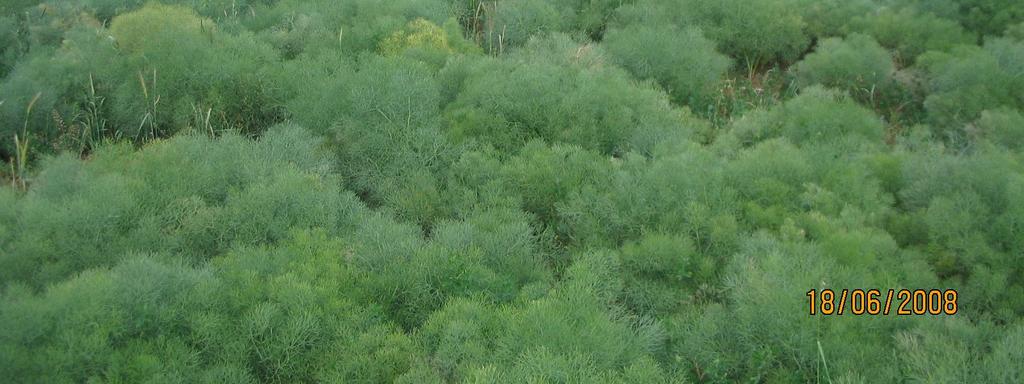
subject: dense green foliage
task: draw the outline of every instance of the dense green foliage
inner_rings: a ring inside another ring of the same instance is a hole
[[[713,43],[703,37],[699,29],[691,28],[681,31],[672,26],[656,27],[636,25],[621,29],[611,29],[605,35],[604,44],[615,60],[639,79],[652,79],[663,85],[676,102],[698,106],[706,103],[716,84],[729,67],[729,59],[715,51]]]
[[[0,378],[19,383],[404,383],[487,382],[620,383],[839,382],[1021,383],[1024,377],[1024,6],[1012,0],[571,0],[366,0],[52,1],[10,0],[0,10],[0,216]],[[810,316],[806,291],[820,289],[957,289],[959,313],[949,316]]]
[[[923,53],[930,51],[945,51],[962,44],[972,44],[977,38],[966,32],[956,21],[938,17],[930,13],[922,13],[912,8],[904,8],[897,10],[886,8],[877,12],[858,16],[852,23],[849,29],[871,35],[882,45],[893,50],[899,63],[906,65],[912,64],[917,57]]]
[[[800,84],[804,86],[814,84],[818,84],[855,93],[865,90],[872,90],[885,86],[895,70],[893,61],[888,51],[881,47],[870,37],[859,34],[850,34],[846,39],[838,38],[830,38],[820,41],[816,51],[806,56],[794,69]]]

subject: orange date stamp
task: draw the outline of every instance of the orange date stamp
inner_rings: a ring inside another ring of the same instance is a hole
[[[816,290],[812,289],[806,293],[809,305],[809,315],[814,316],[818,315],[833,316],[849,314],[857,316],[864,315],[887,315],[894,314],[898,316],[947,315],[955,315],[958,311],[958,292],[953,289],[942,290],[936,289],[927,290],[921,289],[890,289],[883,291],[876,289],[844,289],[840,290],[826,289]]]

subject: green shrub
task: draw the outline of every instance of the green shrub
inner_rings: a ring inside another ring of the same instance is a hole
[[[431,241],[424,240],[419,227],[395,221],[387,215],[373,214],[361,216],[362,223],[351,236],[353,244],[350,260],[370,275],[366,283],[367,299],[383,308],[391,321],[409,330],[423,325],[430,315],[450,300],[473,297],[493,303],[507,303],[516,299],[524,286],[548,280],[549,275],[545,269],[538,241],[525,215],[517,211],[496,209],[478,212],[462,221],[441,221],[433,228]]]
[[[794,7],[799,9],[806,24],[805,31],[813,39],[819,40],[844,35],[852,21],[868,15],[878,7],[877,2],[872,0],[801,0],[794,3]]]
[[[1015,39],[1019,41],[1024,41],[1024,22],[1008,27],[1004,35],[1005,37]]]
[[[613,300],[618,288],[613,278],[615,270],[614,258],[605,252],[583,256],[570,270],[568,281],[547,295],[522,305],[500,309],[475,301],[457,300],[435,313],[423,328],[424,338],[438,364],[450,379],[531,381],[596,381],[620,382],[631,377],[664,379],[665,373],[644,353],[657,349],[660,334],[656,325],[608,316],[605,311],[606,300]]]
[[[1014,345],[1021,337],[1020,325],[1012,325],[1006,330],[997,330],[988,325],[981,324],[975,325],[961,319],[952,319],[948,321],[932,321],[898,334],[897,339],[901,364],[905,364],[908,368],[907,377],[938,382],[973,381],[998,382],[1011,382],[1020,377],[1019,365],[1005,363],[1021,354],[1018,346]],[[977,369],[955,369],[959,367],[977,367]]]
[[[733,58],[736,66],[741,67],[749,74],[756,70],[782,63],[794,63],[812,42],[807,34],[807,24],[800,13],[792,10],[800,7],[796,0],[717,1],[703,0],[676,0],[664,1],[646,0],[620,7],[609,24],[609,28],[615,28],[674,25],[685,27],[698,26],[708,39],[715,42],[719,51]]]
[[[829,87],[841,89],[854,94],[874,93],[877,88],[886,87],[895,69],[890,54],[870,37],[858,34],[851,34],[844,38],[830,38],[820,41],[814,53],[809,54],[800,62],[795,67],[798,84],[805,87],[814,84],[819,84]]]
[[[9,0],[4,3],[5,6],[3,14],[1,15],[6,16],[25,10],[24,9],[37,4],[38,2],[34,0]]]
[[[42,48],[50,49],[59,47],[63,42],[66,33],[75,29],[100,29],[103,24],[92,15],[69,2],[55,2],[43,3],[36,1],[30,7],[26,4],[18,5],[19,1],[15,1],[9,6],[13,12],[6,14],[15,18],[18,25],[19,48],[25,51]],[[7,3],[4,11],[8,9]]]
[[[597,1],[583,0],[577,0],[572,3],[575,10],[575,21],[573,29],[584,32],[588,35],[596,40],[601,37],[605,30],[608,22],[617,8],[628,1],[614,0],[601,0]]]
[[[165,137],[186,128],[211,133],[227,129],[257,134],[284,118],[273,90],[259,70],[276,59],[270,48],[245,34],[233,35],[220,32],[212,21],[201,18],[188,8],[152,4],[136,11],[123,14],[113,20],[109,31],[97,26],[77,26],[64,33],[65,40],[56,51],[41,51],[19,65],[6,80],[2,91],[5,102],[0,108],[5,118],[25,124],[39,146],[87,151],[105,139],[130,139],[138,142]],[[11,136],[18,127],[7,125],[3,136]],[[55,55],[54,65],[42,65],[42,60],[51,60],[47,55]]]
[[[914,63],[917,57],[928,51],[949,51],[958,45],[971,44],[975,43],[976,37],[967,32],[955,21],[938,17],[933,14],[918,12],[911,8],[906,8],[895,10],[886,8],[872,14],[858,17],[851,21],[850,29],[872,36],[883,46],[895,51],[897,62],[908,66]]]
[[[529,40],[531,36],[552,32],[562,31],[567,25],[568,17],[562,14],[558,6],[549,1],[543,0],[508,0],[495,3],[489,11],[492,15],[486,22],[487,28],[484,32],[484,46],[489,52],[496,53],[503,52],[507,49],[523,45]]]
[[[328,144],[337,155],[339,172],[349,186],[372,205],[385,205],[396,210],[400,217],[427,224],[437,218],[446,216],[448,203],[439,176],[459,153],[445,136],[440,127],[440,86],[426,63],[404,56],[384,57],[366,54],[358,64],[334,57],[306,58],[287,63],[273,82],[290,85],[282,94],[289,100],[286,105],[295,120],[327,138]]]
[[[449,19],[442,27],[423,19],[417,19],[412,21],[403,29],[393,33],[382,41],[378,50],[385,55],[394,55],[403,54],[429,63],[438,68],[444,65],[449,56],[458,53],[473,53],[479,51],[478,47],[463,37],[460,27],[454,19]]]
[[[623,298],[627,305],[640,314],[651,315],[672,313],[689,299],[689,294],[696,288],[694,282],[699,275],[698,266],[698,256],[691,241],[686,237],[661,234],[650,234],[644,236],[640,241],[627,243],[622,249],[620,257],[624,277]]]
[[[571,193],[585,186],[598,184],[607,177],[610,166],[608,159],[593,152],[584,150],[578,147],[557,145],[549,147],[538,141],[532,141],[521,149],[520,153],[503,164],[503,168],[510,190],[522,197],[523,210],[536,214],[543,223],[553,224],[556,216],[556,206],[566,200]]]
[[[215,27],[211,20],[198,17],[193,10],[183,7],[167,6],[156,4],[152,4],[140,10],[123,15],[111,23],[110,30],[117,42],[119,48],[131,53],[139,52],[152,45],[157,45],[149,41],[164,35],[170,35],[174,38],[183,40],[183,44],[196,44],[196,40],[201,40],[209,34],[214,33]]]
[[[327,0],[308,1],[302,0],[282,0],[275,3],[263,12],[257,13],[254,21],[250,22],[251,28],[272,44],[285,58],[294,58],[303,53],[313,55],[328,54],[339,49],[350,54],[375,50],[382,41],[414,20],[421,18],[440,26],[449,16],[446,2],[431,0],[409,0],[382,2],[369,0],[339,2]]]
[[[1024,116],[1019,111],[1012,109],[998,109],[996,110],[987,110],[981,113],[981,117],[974,123],[980,137],[985,138],[994,144],[1005,147],[1009,149],[1018,150],[1024,147]]]
[[[1001,34],[1007,26],[1021,22],[1024,18],[1024,6],[1012,0],[949,0],[938,2],[917,1],[917,6],[927,10],[933,11],[937,14],[958,20],[967,29],[982,35],[996,36]]]
[[[186,0],[162,0],[158,3],[169,5],[178,5],[192,8],[199,14],[220,21],[236,18],[240,16],[248,16],[259,7],[272,2],[256,0],[206,0],[202,1]],[[77,10],[88,12],[105,22],[120,14],[136,10],[151,2],[143,0],[76,0],[67,2]]]
[[[977,119],[984,110],[1002,107],[1021,107],[1024,99],[1021,90],[1021,59],[1024,55],[1024,44],[1004,39],[994,39],[987,42],[983,48],[971,47],[958,48],[949,54],[931,54],[921,60],[929,73],[929,94],[924,104],[930,121],[937,130],[938,135],[956,145],[963,145],[966,141],[962,128],[965,124]]]
[[[128,250],[152,252],[173,251],[184,259],[196,260],[208,258],[230,247],[232,243],[255,244],[272,243],[284,238],[290,228],[335,228],[358,204],[353,197],[338,190],[326,173],[329,163],[319,153],[316,140],[294,127],[281,127],[271,131],[263,141],[251,143],[234,135],[215,141],[193,137],[183,137],[151,145],[136,155],[123,147],[107,147],[96,152],[90,162],[84,163],[67,155],[49,160],[35,179],[32,192],[19,199],[18,209],[7,225],[15,231],[2,258],[7,267],[0,280],[6,282],[20,281],[40,287],[87,268],[112,265]]]
[[[672,109],[664,93],[633,83],[623,71],[602,67],[600,54],[592,45],[578,45],[563,35],[545,39],[537,39],[508,59],[488,61],[475,66],[462,82],[458,97],[446,107],[449,135],[457,142],[477,141],[493,145],[503,151],[513,151],[533,139],[539,138],[550,143],[567,143],[608,154],[619,154],[632,150],[650,154],[659,142],[684,142],[700,123],[683,111]]]
[[[794,208],[798,201],[794,198],[807,182],[811,180],[814,169],[806,154],[784,139],[774,139],[757,144],[749,150],[738,154],[736,160],[728,164],[727,179],[741,195],[740,201],[746,202],[747,210],[778,207],[785,208]],[[771,218],[775,223],[760,223],[773,227],[779,225],[784,218],[776,214]]]
[[[424,65],[404,59],[370,59],[358,73],[355,80],[346,84],[343,112],[326,133],[338,154],[340,171],[355,191],[366,194],[371,202],[380,202],[399,209],[399,216],[426,223],[441,214],[442,196],[436,189],[435,174],[443,171],[454,159],[454,149],[439,128],[439,87]],[[339,106],[338,100],[322,100],[335,106]]]
[[[484,367],[491,358],[490,353],[496,349],[495,340],[501,333],[505,326],[504,321],[499,312],[479,301],[461,299],[451,301],[443,308],[433,313],[421,329],[422,339],[446,379],[456,381],[471,375],[474,371]]]
[[[878,282],[877,277],[837,267],[828,255],[818,248],[809,244],[788,243],[758,234],[744,243],[743,249],[729,265],[729,304],[704,306],[670,319],[668,327],[670,356],[696,378],[707,380],[739,381],[761,378],[784,381],[813,381],[818,376],[838,380],[867,380],[894,381],[902,374],[883,356],[864,352],[875,350],[896,351],[892,338],[873,333],[869,337],[863,333],[869,328],[881,333],[894,332],[911,319],[879,318],[867,321],[849,316],[836,316],[825,319],[818,316],[808,316],[808,298],[804,296],[774,294],[778,290],[806,291],[812,289],[866,285]],[[903,266],[901,273],[913,273],[912,269]],[[870,268],[862,263],[858,268]]]
[[[593,365],[595,370],[614,370],[623,368],[650,351],[654,351],[660,342],[655,324],[638,324],[635,329],[624,319],[617,319],[604,310],[613,302],[621,287],[621,283],[616,277],[618,267],[613,255],[605,252],[595,252],[580,256],[574,264],[567,270],[564,284],[546,297],[534,301],[510,315],[506,338],[515,339],[516,343],[502,343],[508,347],[499,352],[510,361],[535,355],[543,350],[549,351],[558,360],[568,360],[583,359]],[[552,373],[543,368],[539,374],[544,375]]]
[[[882,120],[869,110],[859,105],[843,93],[815,86],[803,90],[798,96],[768,111],[749,114],[734,123],[733,130],[743,143],[750,143],[773,137],[784,137],[795,144],[816,143],[866,142],[870,144],[881,144],[885,130]]]
[[[53,50],[46,48],[28,53],[15,66],[0,86],[0,116],[6,123],[0,127],[0,147],[4,153],[13,154],[13,135],[17,132],[20,136],[29,138],[32,153],[48,152],[57,149],[77,149],[93,143],[86,138],[100,130],[108,137],[115,137],[118,130],[111,127],[108,132],[102,125],[85,118],[90,115],[100,121],[108,119],[109,111],[106,106],[89,102],[110,94],[120,82],[114,78],[123,73],[123,61],[115,48],[101,31],[85,28],[79,28],[68,32],[67,39],[59,49]]]
[[[159,375],[180,377],[196,367],[189,347],[174,335],[173,326],[183,325],[179,311],[195,308],[183,305],[188,299],[188,292],[210,280],[208,272],[175,265],[165,265],[148,257],[140,257],[121,264],[111,271],[90,271],[49,289],[44,295],[36,296],[26,293],[4,296],[4,309],[2,313],[4,354],[15,359],[5,359],[2,371],[36,382],[96,380],[105,376],[114,380],[138,380]],[[157,340],[165,331],[171,339]]]
[[[987,35],[996,35],[1010,25],[1018,24],[1024,21],[1024,6],[1018,3],[1010,1],[998,1],[994,3],[984,2],[976,0],[970,0],[965,4],[961,4],[961,9],[965,8],[969,9],[968,17],[965,22],[968,27]]]
[[[909,158],[904,164],[905,187],[898,194],[903,209],[920,222],[914,230],[920,234],[914,237],[917,246],[927,250],[930,262],[941,276],[954,279],[961,279],[974,290],[984,293],[985,299],[973,304],[978,309],[998,318],[1009,319],[1024,309],[1024,304],[1017,299],[1022,288],[1009,277],[1020,268],[1010,255],[1015,247],[1014,236],[1016,204],[1013,200],[1019,191],[1020,164],[998,151],[988,151],[970,156],[951,156],[934,153],[922,154]]]
[[[529,216],[519,211],[508,209],[495,209],[478,213],[458,222],[447,221],[439,224],[432,233],[432,240],[444,245],[454,252],[463,253],[482,252],[484,265],[498,273],[504,279],[508,279],[511,286],[515,287],[514,293],[518,293],[518,289],[525,285],[548,279],[547,271],[544,267],[544,261],[539,241],[530,224]],[[510,300],[514,297],[504,297],[503,300]]]
[[[110,270],[90,271],[49,289],[39,296],[4,294],[4,309],[0,314],[5,330],[0,337],[4,353],[22,353],[23,359],[6,360],[1,370],[23,377],[46,381],[97,379],[139,381],[170,377],[185,381],[293,382],[326,379],[390,382],[416,365],[421,351],[405,336],[379,321],[379,313],[354,301],[360,297],[353,279],[356,275],[339,255],[342,245],[318,232],[301,232],[274,248],[243,248],[218,259],[214,265],[199,269],[161,262],[154,257],[132,257]],[[339,357],[357,350],[361,359],[343,359]],[[66,347],[55,347],[61,340],[67,341]],[[58,363],[61,370],[48,369]]]
[[[709,152],[694,145],[676,153],[659,158],[650,163],[637,156],[630,156],[622,160],[613,162],[613,172],[604,182],[584,187],[572,194],[565,203],[557,205],[559,216],[568,236],[584,247],[621,247],[625,242],[638,239],[646,232],[675,233],[686,233],[707,256],[720,257],[732,252],[739,229],[735,214],[739,212],[736,191],[725,183],[721,161]],[[702,273],[706,272],[704,263],[698,263]]]
[[[22,43],[18,35],[21,27],[17,19],[11,16],[0,16],[0,43],[4,48],[0,49],[0,78],[5,77],[14,66],[17,60],[21,55],[23,50]]]
[[[669,26],[632,26],[622,29],[610,29],[604,36],[603,45],[615,61],[631,72],[636,78],[654,80],[661,84],[672,97],[675,102],[690,105],[697,109],[709,101],[719,80],[730,66],[729,59],[716,52],[713,43],[704,38],[699,29],[693,28],[679,29]]]
[[[491,3],[475,0],[456,1],[456,11],[466,28],[476,34],[493,53],[499,42],[495,39],[500,36],[506,48],[511,47],[509,41],[535,34],[555,31],[572,32],[598,40],[603,32],[609,17],[622,2],[618,0],[600,0],[596,1],[584,0],[559,1],[543,0],[534,1],[506,0]],[[523,38],[520,43],[527,41]]]
[[[201,18],[188,8],[151,4],[138,10],[115,17],[111,24],[111,33],[121,51],[128,56],[129,65],[114,96],[114,124],[140,128],[130,136],[136,139],[164,137],[184,127],[191,126],[202,131],[229,128],[255,134],[281,120],[280,112],[273,108],[273,97],[258,73],[259,67],[273,62],[274,56],[270,49],[248,36],[234,36],[220,33],[212,20]]]
[[[764,0],[746,1],[732,0],[722,1],[700,0],[681,0],[681,9],[674,12],[681,12],[686,20],[702,28],[707,36],[718,43],[719,50],[736,59],[736,64],[751,69],[775,63],[790,63],[796,61],[811,42],[805,31],[806,23],[799,13],[793,12],[794,2],[783,0]]]

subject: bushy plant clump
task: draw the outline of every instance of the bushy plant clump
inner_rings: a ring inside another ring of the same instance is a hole
[[[1009,108],[1001,108],[1003,109],[987,110],[982,112],[980,117],[973,125],[973,129],[969,128],[969,133],[979,136],[995,145],[1005,147],[1012,150],[1019,150],[1024,148],[1024,130],[1020,129],[1024,126],[1024,116],[1017,110]]]
[[[1000,35],[1008,26],[1021,22],[1024,18],[1024,6],[1011,0],[953,0],[933,2],[919,0],[907,1],[919,8],[957,21],[969,30],[985,35]]]
[[[136,11],[120,15],[111,22],[110,33],[118,49],[126,55],[127,74],[132,81],[124,81],[115,92],[113,101],[117,106],[114,123],[118,125],[134,125],[140,115],[144,119],[136,124],[142,127],[136,135],[165,136],[177,127],[195,123],[186,119],[200,120],[211,128],[216,122],[219,128],[230,127],[254,133],[279,119],[279,112],[275,111],[271,94],[259,73],[259,68],[276,59],[268,47],[247,35],[235,36],[218,33],[215,22],[197,16],[187,8],[151,5]]]
[[[820,41],[815,51],[807,56],[797,64],[795,69],[799,83],[804,86],[819,84],[829,87],[841,89],[851,93],[859,94],[866,90],[869,94],[876,89],[886,86],[895,70],[890,54],[870,37],[858,34],[850,34],[845,39],[831,38]]]
[[[865,140],[870,143],[881,144],[885,128],[881,119],[870,110],[859,105],[846,94],[818,86],[814,86],[803,90],[798,96],[770,110],[753,112],[736,121],[733,127],[733,133],[744,143],[755,142],[774,137],[784,137],[795,144],[814,143],[832,143],[850,140]]]
[[[285,57],[292,58],[304,53],[328,53],[340,50],[349,53],[373,50],[387,37],[414,20],[421,19],[440,25],[448,18],[446,11],[450,6],[445,2],[433,0],[408,0],[381,2],[369,0],[338,2],[327,0],[308,1],[302,0],[280,0],[265,7],[254,7],[248,16],[244,10],[238,17],[265,40],[270,42]]]
[[[794,9],[800,12],[805,23],[805,31],[813,39],[817,40],[844,35],[848,32],[851,22],[856,19],[872,14],[878,7],[878,1],[874,0],[799,0],[792,4]]]
[[[445,22],[444,26],[439,26],[424,19],[417,19],[412,21],[404,28],[395,32],[380,42],[379,51],[384,55],[392,56],[397,55],[405,55],[419,59],[438,67],[443,66],[448,57],[456,53],[474,53],[480,49],[464,38],[456,20],[452,18]]]
[[[18,36],[20,27],[16,18],[11,16],[2,16],[0,19],[0,43],[4,47],[0,52],[0,76],[6,76],[22,52],[21,42]]]
[[[657,28],[646,26],[631,26],[623,29],[611,29],[605,33],[603,45],[615,61],[631,72],[637,78],[654,80],[661,84],[676,102],[693,106],[697,109],[710,100],[718,82],[731,64],[729,59],[717,53],[713,44],[705,38],[699,29],[691,27],[682,31],[672,26]]]
[[[706,37],[715,42],[719,51],[732,57],[736,66],[751,73],[755,68],[770,67],[774,64],[795,62],[811,43],[806,29],[807,24],[800,13],[792,11],[796,4],[796,0],[735,1],[678,0],[664,1],[646,0],[621,6],[611,22],[612,27],[666,25],[700,28]]]
[[[673,0],[599,1],[507,0],[17,1],[0,10],[0,294],[0,377],[12,382],[383,383],[528,382],[646,383],[791,382],[1021,382],[1024,338],[1024,44],[1015,3],[994,1]],[[850,315],[810,315],[807,291],[825,289],[957,289],[957,315]]]
[[[903,8],[898,10],[884,9],[869,15],[865,15],[855,18],[851,23],[850,29],[872,36],[883,46],[895,51],[897,61],[906,65],[913,64],[918,56],[929,51],[948,51],[959,45],[973,44],[977,38],[966,31],[956,21],[942,18],[930,13],[918,11],[913,8]]]
[[[513,151],[533,139],[574,144],[606,154],[621,154],[628,151],[651,152],[659,142],[687,140],[700,126],[687,112],[672,107],[663,93],[649,87],[635,84],[624,71],[607,65],[602,51],[597,46],[577,43],[565,36],[557,36],[532,40],[530,44],[512,55],[512,59],[503,61],[483,60],[470,64],[459,74],[462,78],[457,98],[448,105],[445,112],[448,122],[449,135],[457,142],[471,140],[489,144],[505,151]]]
[[[718,43],[719,49],[736,59],[738,64],[752,67],[779,62],[788,63],[795,62],[811,42],[805,31],[806,22],[799,13],[791,12],[795,2],[771,0],[741,1],[730,0],[726,1],[686,0],[681,2],[685,9],[679,11],[694,24],[701,27],[710,38]]]
[[[84,163],[69,155],[51,158],[33,182],[34,189],[10,209],[11,242],[5,244],[3,281],[16,281],[40,287],[61,280],[83,269],[114,264],[126,252],[172,252],[184,260],[198,261],[216,254],[238,240],[250,244],[276,241],[301,222],[314,227],[329,226],[353,199],[331,182],[323,183],[331,164],[317,150],[318,140],[290,127],[278,127],[259,142],[251,142],[234,135],[215,142],[198,137],[186,137],[150,145],[144,154],[137,154],[123,146],[110,147],[93,154],[92,161]],[[335,191],[301,201],[297,189],[303,186]],[[260,214],[250,210],[258,206]]]
[[[1003,39],[991,39],[982,47],[964,46],[949,53],[934,53],[922,59],[922,64],[928,72],[929,78],[928,84],[929,92],[924,104],[930,122],[937,130],[937,134],[959,145],[965,144],[963,125],[979,118],[983,111],[1002,107],[1017,108],[1024,106],[1024,95],[1021,86],[1023,80],[1019,75],[1024,67],[1024,43]]]
[[[21,61],[5,80],[3,90],[5,100],[0,112],[7,123],[1,133],[6,137],[23,130],[32,135],[38,145],[66,149],[90,147],[103,139],[128,139],[139,142],[167,136],[186,128],[209,132],[229,129],[255,134],[282,120],[283,113],[276,104],[273,88],[260,73],[260,68],[276,59],[269,47],[247,35],[233,35],[221,32],[213,21],[199,17],[189,8],[154,4],[113,18],[109,29],[82,26],[69,30],[60,48],[45,48]]]

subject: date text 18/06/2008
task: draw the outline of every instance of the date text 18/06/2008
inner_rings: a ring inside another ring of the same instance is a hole
[[[812,289],[806,293],[809,304],[809,312],[810,316],[821,315],[886,315],[895,314],[900,316],[921,315],[955,315],[958,311],[958,294],[956,290],[892,289],[885,290],[871,289],[844,289],[840,290],[826,289],[816,290]]]

